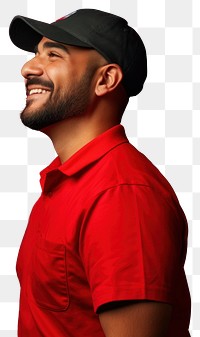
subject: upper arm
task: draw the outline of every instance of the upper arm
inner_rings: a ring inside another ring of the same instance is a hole
[[[151,189],[145,186],[121,185],[110,189],[101,194],[90,207],[87,214],[84,219],[80,237],[80,253],[90,287],[95,311],[98,312],[99,307],[106,303],[115,301],[136,300],[149,300],[157,302],[169,303],[173,304],[174,298],[174,291],[176,283],[176,278],[180,268],[179,264],[181,240],[180,236],[179,225],[173,211],[164,199],[160,197]]]
[[[99,314],[99,318],[101,325],[106,337],[162,337],[166,336],[170,321],[172,308],[170,305],[163,303],[147,301],[139,301],[128,305],[111,310],[105,311]]]

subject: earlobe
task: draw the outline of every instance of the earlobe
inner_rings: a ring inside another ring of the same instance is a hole
[[[99,75],[98,81],[97,81],[95,89],[95,92],[97,96],[102,96],[114,90],[118,85],[121,82],[123,75],[122,71],[119,65],[115,64],[109,64],[103,67],[102,66],[101,72]]]

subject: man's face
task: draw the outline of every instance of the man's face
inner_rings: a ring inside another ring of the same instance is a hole
[[[25,78],[27,97],[26,106],[22,112],[20,117],[24,125],[36,130],[40,130],[65,119],[81,115],[86,111],[90,100],[90,91],[92,80],[96,71],[100,64],[95,61],[95,51],[86,49],[63,45],[43,37],[38,46],[35,57],[24,65],[22,69],[22,74]]]

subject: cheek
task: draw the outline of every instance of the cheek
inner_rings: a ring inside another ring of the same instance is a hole
[[[76,77],[76,75],[74,71],[68,67],[59,65],[55,66],[50,66],[50,64],[46,70],[47,75],[50,81],[52,81],[54,85],[54,89],[58,88],[61,89],[71,84]]]

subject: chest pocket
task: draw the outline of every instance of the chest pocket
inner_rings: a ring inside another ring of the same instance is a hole
[[[30,277],[31,275],[31,280],[30,280],[33,298],[38,305],[43,308],[55,311],[63,311],[67,309],[69,304],[69,299],[67,282],[66,255],[66,247],[63,245],[41,239],[37,243],[34,253],[33,258],[33,262],[31,267],[32,271]]]

